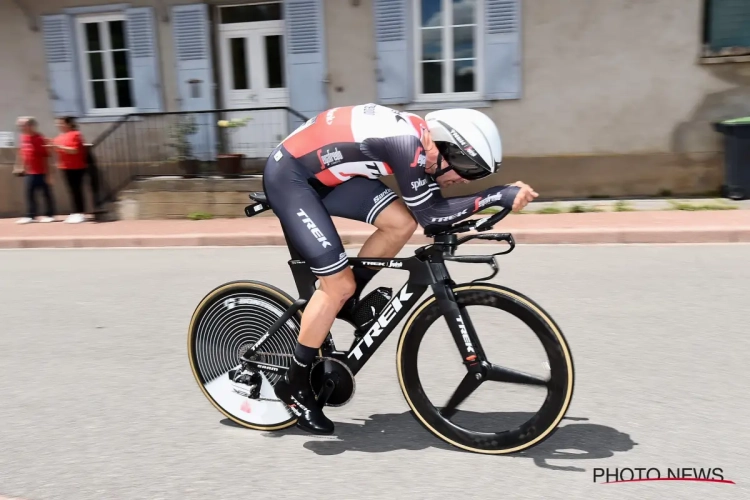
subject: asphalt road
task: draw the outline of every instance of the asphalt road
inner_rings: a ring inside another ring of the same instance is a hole
[[[501,260],[501,274],[494,279],[535,299],[557,320],[569,340],[576,364],[577,384],[568,417],[553,438],[519,456],[484,456],[453,449],[424,431],[409,414],[397,381],[394,359],[398,329],[359,375],[356,397],[349,405],[326,412],[338,424],[336,437],[315,437],[293,430],[267,434],[232,426],[203,396],[190,373],[186,352],[186,327],[195,306],[210,289],[225,281],[246,278],[268,281],[292,292],[284,248],[225,249],[9,250],[0,254],[0,495],[30,500],[147,499],[383,498],[656,499],[750,498],[750,429],[748,304],[750,300],[750,245],[700,246],[521,246]],[[665,475],[668,468],[719,468],[733,484],[693,482],[594,483],[594,468],[657,468]],[[510,338],[519,342],[491,346],[507,364],[523,363],[525,333],[519,329]],[[501,324],[480,316],[475,322],[487,344],[507,333]],[[440,368],[455,356],[448,342],[434,352],[436,380],[447,380]],[[459,263],[451,266],[457,281],[480,277],[483,270]],[[397,286],[404,274],[385,270],[376,283]],[[506,402],[503,396],[479,401]],[[348,334],[336,329],[336,339]]]

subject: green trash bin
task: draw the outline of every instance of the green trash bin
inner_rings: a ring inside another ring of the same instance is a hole
[[[743,200],[750,197],[750,117],[722,121],[714,124],[715,130],[723,134],[725,143],[725,182],[722,186],[722,196],[735,200]]]

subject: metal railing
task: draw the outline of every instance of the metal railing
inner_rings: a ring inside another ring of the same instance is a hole
[[[155,113],[139,113],[126,115],[98,136],[90,149],[98,175],[97,204],[113,201],[119,192],[135,179],[158,176],[180,176],[191,177],[236,176],[262,172],[266,158],[279,142],[307,118],[287,106],[264,108],[224,109]],[[246,123],[237,127],[221,127],[238,120]]]

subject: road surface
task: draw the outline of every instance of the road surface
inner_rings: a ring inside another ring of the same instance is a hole
[[[268,281],[293,292],[284,248],[247,248],[0,250],[0,302],[3,312],[0,339],[0,495],[33,500],[311,498],[449,498],[580,499],[749,498],[750,397],[747,390],[749,354],[750,248],[749,244],[677,246],[519,246],[512,255],[501,257],[501,272],[493,281],[519,290],[541,304],[561,326],[571,346],[578,373],[573,402],[560,430],[550,440],[520,456],[488,456],[472,454],[449,447],[423,430],[409,414],[398,384],[394,361],[397,329],[357,378],[356,398],[346,406],[326,411],[338,426],[335,437],[315,437],[293,430],[273,434],[234,427],[204,398],[191,375],[186,354],[186,329],[193,310],[205,293],[224,281],[246,278]],[[595,468],[656,468],[665,476],[668,468],[719,468],[724,478],[737,484],[696,482],[646,482],[611,484],[594,483]],[[488,345],[505,333],[503,325],[482,317],[474,321]],[[451,263],[456,282],[481,277],[482,267]],[[434,370],[455,357],[450,342],[435,350]],[[388,269],[375,282],[397,287],[404,275]],[[512,367],[515,343],[491,346]],[[518,349],[523,350],[524,330],[517,330]],[[501,406],[507,398],[502,394],[491,401]],[[337,327],[336,339],[349,334]]]

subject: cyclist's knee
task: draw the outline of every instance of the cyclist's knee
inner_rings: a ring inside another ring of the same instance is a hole
[[[354,276],[350,268],[348,267],[334,275],[317,277],[320,281],[320,289],[332,298],[342,305],[355,293],[356,287]]]
[[[417,222],[401,200],[397,200],[384,209],[378,216],[374,223],[375,226],[382,231],[396,236],[400,239],[406,238],[407,239],[413,235],[417,228]]]

